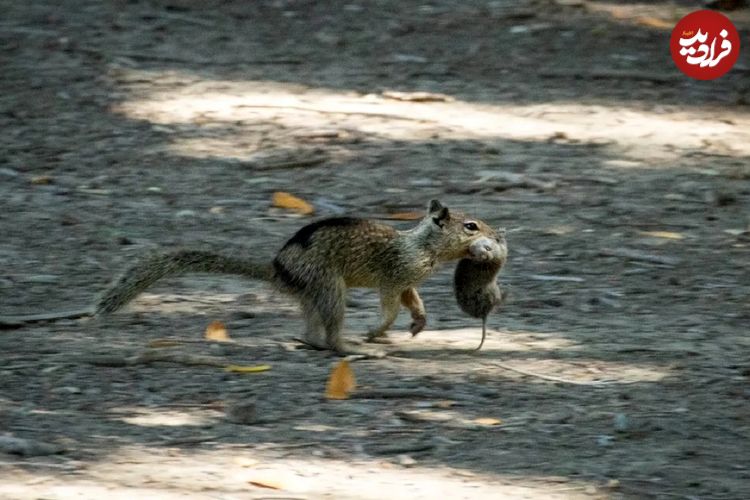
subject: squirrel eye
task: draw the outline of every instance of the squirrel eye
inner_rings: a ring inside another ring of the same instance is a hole
[[[474,231],[478,230],[478,226],[477,225],[475,222],[467,222],[465,223],[464,224],[464,228],[470,231]]]

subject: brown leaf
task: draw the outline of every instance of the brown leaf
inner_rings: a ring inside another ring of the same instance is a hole
[[[285,487],[283,485],[280,481],[270,478],[259,478],[257,479],[252,479],[247,482],[252,485],[257,487],[277,490],[281,490]]]
[[[282,208],[295,211],[304,215],[311,215],[314,211],[314,207],[310,204],[302,199],[285,192],[274,192],[272,199],[272,206],[279,208]]]
[[[226,327],[224,323],[218,320],[212,322],[207,326],[204,337],[208,340],[217,341],[229,341],[230,339],[228,335]]]
[[[349,395],[356,387],[356,381],[354,373],[350,366],[350,363],[346,360],[341,360],[336,366],[331,373],[326,386],[325,398],[330,399],[348,399]]]
[[[681,234],[676,232],[664,231],[639,231],[639,234],[646,236],[658,238],[677,240],[681,240],[685,237]]]
[[[41,176],[36,176],[31,178],[30,183],[36,185],[45,185],[50,184],[53,182],[53,178],[51,176],[47,175],[39,175]]]
[[[660,29],[667,29],[671,30],[673,28],[675,23],[671,23],[662,19],[657,18],[649,16],[644,16],[636,19],[637,24],[649,27]]]
[[[480,417],[482,418],[477,418],[473,420],[474,423],[485,426],[494,426],[499,425],[503,422],[499,419],[497,419],[489,417]]]
[[[381,95],[385,98],[401,101],[414,102],[451,102],[455,100],[454,98],[448,95],[444,94],[420,91],[416,92],[383,91]]]
[[[437,401],[434,405],[434,407],[443,409],[447,409],[451,408],[456,405],[456,402],[451,400],[444,400],[440,401]]]

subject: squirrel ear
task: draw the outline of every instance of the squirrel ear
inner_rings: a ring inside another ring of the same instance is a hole
[[[429,216],[432,217],[434,223],[440,227],[443,227],[447,218],[450,216],[448,208],[443,205],[438,200],[434,199],[430,201],[429,210]]]
[[[496,231],[497,231],[498,235],[503,236],[507,235],[506,234],[506,228],[504,227],[498,227]]]
[[[436,199],[433,199],[429,201],[428,214],[432,214],[440,210],[445,207],[444,206],[440,201]]]

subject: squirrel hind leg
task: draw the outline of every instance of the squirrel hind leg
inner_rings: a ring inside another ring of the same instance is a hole
[[[309,282],[316,284],[298,294],[307,324],[307,335],[319,337],[321,331],[325,331],[325,343],[328,348],[340,352],[343,345],[341,333],[344,321],[346,293],[346,286],[343,280],[334,276],[317,276]],[[319,338],[313,340],[322,341]]]
[[[322,320],[318,311],[314,304],[310,301],[303,298],[301,302],[301,306],[305,322],[304,342],[308,344],[323,349],[328,349],[324,335],[324,328]]]

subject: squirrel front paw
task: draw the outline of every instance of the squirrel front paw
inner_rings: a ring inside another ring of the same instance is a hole
[[[426,325],[426,316],[420,315],[421,316],[416,316],[412,318],[412,322],[409,330],[413,337],[423,330]]]

